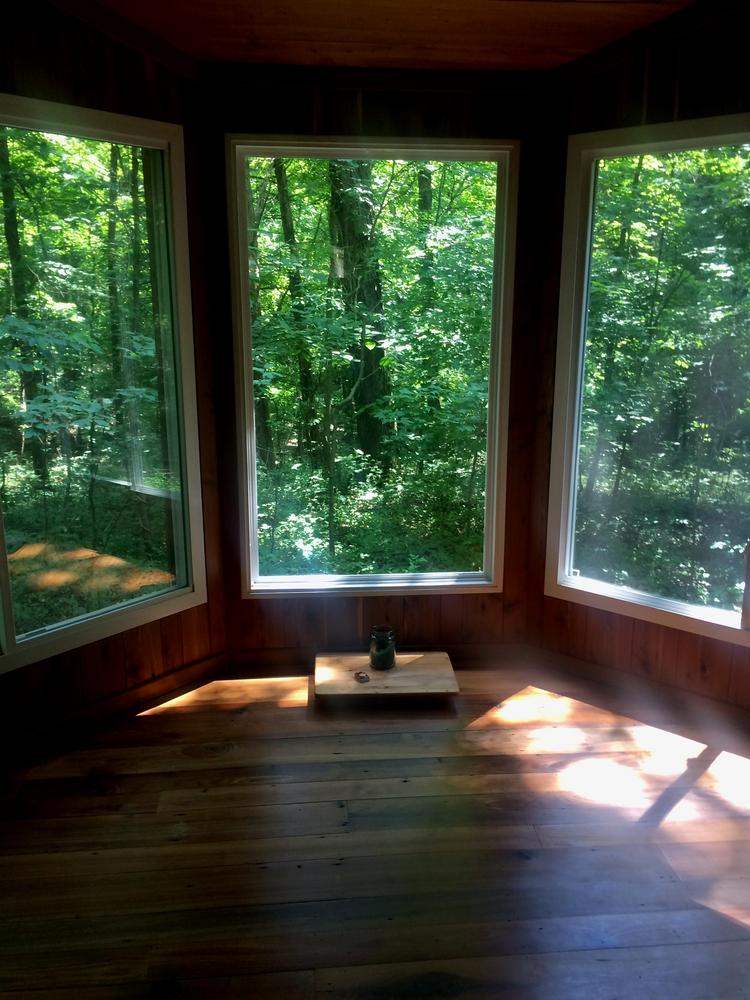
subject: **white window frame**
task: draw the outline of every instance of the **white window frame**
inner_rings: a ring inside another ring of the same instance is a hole
[[[139,598],[125,605],[116,605],[30,633],[29,638],[14,637],[9,571],[1,515],[0,519],[0,674],[205,603],[207,599],[195,381],[182,127],[177,125],[10,95],[0,95],[0,122],[5,125],[140,146],[164,151],[173,319],[177,365],[177,404],[182,460],[185,557],[188,585],[167,593]]]
[[[275,136],[232,135],[227,140],[229,215],[235,330],[238,461],[241,520],[241,572],[243,597],[340,592],[351,594],[422,594],[502,592],[506,483],[507,434],[519,142],[515,141],[456,141],[330,137],[310,139]],[[498,191],[496,209],[490,363],[488,394],[488,436],[483,569],[478,572],[260,576],[256,540],[257,512],[253,388],[245,373],[252,370],[252,338],[249,311],[247,244],[239,235],[246,233],[245,161],[248,156],[266,156],[424,160],[482,160],[498,162]]]
[[[548,518],[545,595],[712,637],[750,646],[750,630],[741,629],[741,613],[677,601],[588,578],[572,575],[568,572],[575,518],[575,464],[577,459],[590,249],[592,231],[595,170],[598,159],[635,154],[750,143],[750,115],[744,114],[570,136],[569,141],[562,260]]]

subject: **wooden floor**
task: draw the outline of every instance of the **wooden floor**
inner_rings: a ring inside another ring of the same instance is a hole
[[[607,683],[517,656],[498,669],[462,670],[456,704],[411,702],[323,708],[310,703],[307,677],[215,681],[106,730],[83,748],[35,766],[10,790],[0,823],[0,996],[77,998],[180,997],[306,998],[483,997],[718,1000],[750,997],[750,746],[748,718],[714,703],[672,694],[625,675],[609,674]]]

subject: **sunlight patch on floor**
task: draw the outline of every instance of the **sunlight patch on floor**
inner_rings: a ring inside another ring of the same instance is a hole
[[[306,679],[305,682],[293,688],[283,696],[276,702],[277,706],[286,708],[293,707],[304,707],[308,705],[309,688],[309,684]]]
[[[716,813],[709,804],[703,804],[688,793],[685,797],[680,799],[669,811],[659,825],[666,827],[670,824],[679,825],[695,821],[708,820]]]
[[[647,808],[653,800],[654,794],[648,790],[647,784],[635,768],[629,767],[610,759],[598,758],[588,758],[575,761],[563,768],[557,775],[559,789],[583,801],[624,809]]]
[[[562,722],[568,717],[576,704],[572,699],[531,686],[504,700],[473,721],[467,728],[479,729],[533,722]]]
[[[209,682],[140,713],[140,717],[172,712],[177,713],[213,709],[236,711],[256,703],[270,703],[282,708],[305,707],[308,702],[309,680],[305,677],[253,678],[218,680]]]
[[[735,811],[750,816],[750,760],[726,751],[721,753],[696,785],[696,791],[706,789],[719,798]]]
[[[527,752],[532,753],[574,752],[583,750],[590,741],[589,736],[585,731],[577,727],[569,726],[545,726],[530,731],[527,735]]]
[[[696,757],[707,748],[705,744],[653,726],[639,725],[632,728],[627,732],[635,750],[643,751],[642,770],[648,774],[669,776],[677,774],[685,769],[689,760]]]
[[[750,810],[750,761],[727,753],[717,757],[704,743],[535,686],[528,686],[503,700],[469,723],[466,729],[480,739],[497,731],[516,730],[523,752],[531,754],[565,754],[570,760],[561,760],[555,769],[552,789],[573,803],[600,805],[605,810],[619,811],[624,822],[638,822],[655,827],[665,823],[687,823],[715,815],[723,802],[734,815],[739,810]]]

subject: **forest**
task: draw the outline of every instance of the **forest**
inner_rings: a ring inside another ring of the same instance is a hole
[[[259,562],[260,574],[431,572],[481,569],[484,523],[488,379],[491,333],[497,166],[491,163],[250,157],[247,161],[249,295],[252,320]],[[572,568],[580,574],[670,598],[729,609],[739,608],[744,584],[743,554],[750,532],[750,299],[750,184],[747,147],[718,147],[602,160],[598,166],[589,280],[584,385],[576,482],[577,501]]]
[[[351,574],[478,571],[483,568],[488,386],[492,324],[497,162],[250,157],[246,161],[247,243],[252,334],[259,561],[260,575],[332,573]]]
[[[180,456],[176,430],[173,346],[162,152],[132,146],[0,126],[0,192],[3,222],[0,232],[0,489],[16,634],[21,635],[179,584],[176,555],[181,545]]]
[[[256,464],[258,555],[260,575],[480,571],[484,553],[488,393],[492,336],[498,166],[496,162],[250,156],[245,160],[248,276]],[[156,150],[0,126],[0,492],[17,634],[23,634],[185,583],[181,472],[163,156]],[[722,147],[608,158],[598,164],[589,279],[584,382],[576,479],[573,572],[662,596],[736,610],[743,591],[743,554],[750,528],[750,147]]]
[[[573,566],[580,574],[669,598],[732,610],[741,606],[744,578],[744,551],[750,531],[750,146],[724,146],[651,155],[623,156],[600,161],[596,183],[581,424]]]

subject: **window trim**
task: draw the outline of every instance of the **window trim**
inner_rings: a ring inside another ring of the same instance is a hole
[[[577,451],[588,276],[593,217],[595,166],[597,159],[649,152],[746,143],[750,143],[750,114],[733,115],[575,135],[569,137],[564,219],[550,477],[545,580],[545,595],[750,647],[750,630],[741,628],[740,613],[673,600],[588,578],[568,575],[566,569],[572,536],[575,501],[574,465]]]
[[[195,378],[184,160],[183,129],[178,125],[0,93],[0,122],[6,125],[158,149],[164,153],[173,315],[177,378],[178,421],[182,456],[184,530],[188,585],[173,591],[137,599],[125,605],[117,605],[49,627],[43,634],[32,634],[26,639],[14,638],[8,564],[0,515],[0,674],[206,603],[207,596]]]
[[[391,595],[502,592],[503,578],[509,392],[519,145],[517,140],[446,141],[433,139],[260,136],[235,134],[227,137],[230,250],[234,314],[240,528],[241,593],[242,598],[336,592],[362,596],[382,593]],[[251,360],[252,340],[248,308],[247,246],[240,237],[246,228],[243,164],[248,155],[333,158],[346,157],[446,160],[495,160],[498,164],[500,181],[496,206],[487,438],[488,442],[485,505],[484,566],[482,571],[449,573],[259,576],[255,540],[256,513],[254,412],[252,381],[243,377]]]

